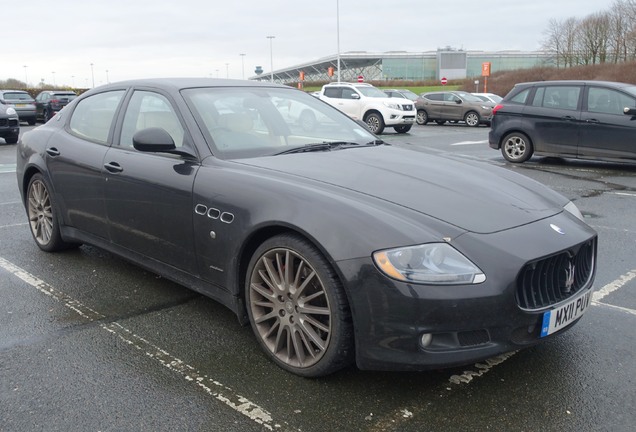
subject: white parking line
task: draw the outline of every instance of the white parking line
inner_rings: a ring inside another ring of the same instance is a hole
[[[142,352],[151,359],[156,361],[163,366],[180,375],[187,381],[201,388],[209,395],[260,425],[269,430],[283,431],[292,429],[287,426],[275,423],[270,413],[241,395],[231,388],[204,374],[171,354],[117,323],[100,324],[102,329],[119,338],[131,346]],[[0,257],[0,267],[22,280],[44,294],[61,303],[88,321],[92,322],[106,318],[105,316],[49,285],[45,282],[10,262]]]
[[[636,193],[632,193],[618,192],[611,192],[611,194],[613,194],[623,196],[636,197]]]
[[[464,141],[451,144],[451,146],[455,146],[472,145],[482,144],[486,144],[489,142],[486,140],[482,140],[478,141]]]
[[[623,275],[614,281],[606,285],[594,293],[592,299],[593,301],[598,302],[606,296],[619,289],[627,283],[636,277],[636,268]]]

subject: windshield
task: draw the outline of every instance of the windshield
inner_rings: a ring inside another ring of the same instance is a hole
[[[5,93],[1,96],[6,100],[10,100],[29,101],[33,101],[32,97],[27,93],[16,92],[14,93]]]
[[[374,141],[376,137],[369,132],[364,125],[359,124],[329,105],[301,91],[283,88],[241,87],[230,87],[226,88],[204,88],[188,89],[181,91],[206,138],[214,155],[224,159],[255,157],[281,154],[289,150],[314,144],[341,142],[364,145]]]
[[[388,96],[382,91],[375,87],[367,86],[356,86],[355,89],[365,96],[369,97],[378,98],[387,98]]]

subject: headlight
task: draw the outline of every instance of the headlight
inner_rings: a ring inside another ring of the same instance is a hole
[[[400,109],[399,105],[394,103],[384,102],[384,105],[390,108],[398,110]]]
[[[6,111],[7,114],[10,115],[16,115],[17,113],[15,109],[11,107],[8,107]]]
[[[373,257],[374,261],[378,268],[389,277],[406,282],[441,285],[470,284],[476,284],[484,282],[486,278],[482,271],[462,254],[446,243],[433,243],[421,245],[399,248],[374,252]]]
[[[585,222],[582,214],[576,205],[571,201],[570,201],[564,206],[564,210],[568,211],[571,214],[581,220]]]

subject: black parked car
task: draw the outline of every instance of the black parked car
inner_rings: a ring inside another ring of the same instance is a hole
[[[18,115],[15,109],[11,106],[0,102],[0,138],[3,138],[7,144],[14,144],[18,142],[20,129]]]
[[[52,121],[25,134],[18,147],[17,178],[33,238],[42,251],[56,251],[85,244],[94,244],[221,302],[252,328],[264,352],[282,368],[303,376],[326,375],[355,361],[363,369],[426,369],[470,363],[536,343],[570,328],[588,308],[595,274],[597,236],[571,201],[530,179],[491,165],[442,158],[387,145],[360,124],[314,97],[288,87],[242,80],[169,79],[120,82],[93,89],[70,103]],[[292,105],[314,112],[315,125],[309,130],[278,108]]]
[[[499,149],[508,161],[518,163],[526,161],[533,155],[626,162],[636,160],[636,86],[631,84],[597,81],[543,81],[516,85],[495,109],[489,136],[489,146],[494,149]]]
[[[38,119],[42,119],[45,123],[71,101],[77,97],[76,93],[72,91],[56,90],[47,90],[39,93],[36,97],[36,115]]]

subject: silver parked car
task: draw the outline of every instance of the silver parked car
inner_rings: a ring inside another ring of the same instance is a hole
[[[417,115],[416,120],[418,124],[425,125],[430,121],[434,121],[441,125],[448,121],[464,121],[468,126],[475,127],[481,124],[489,124],[492,116],[493,103],[483,101],[477,97],[469,93],[461,91],[441,91],[437,92],[422,93],[420,98],[416,103]]]
[[[31,95],[27,92],[22,90],[0,90],[0,103],[13,107],[17,113],[20,121],[28,122],[29,125],[35,125],[36,121],[36,108],[35,101]]]

